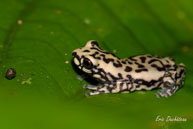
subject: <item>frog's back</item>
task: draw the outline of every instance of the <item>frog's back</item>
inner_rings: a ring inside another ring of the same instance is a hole
[[[139,56],[135,56],[127,58],[128,59],[123,59],[127,64],[128,66],[126,67],[130,67],[131,70],[126,73],[131,74],[134,79],[140,79],[148,81],[153,81],[151,80],[157,81],[161,78],[162,78],[167,68],[169,68],[176,64],[175,63],[172,58],[167,57],[163,58],[159,57],[155,57],[151,55],[137,55]]]
[[[134,56],[130,57],[127,59],[125,59],[126,62],[131,65],[136,66],[135,68],[138,69],[143,68],[147,68],[149,69],[154,68],[158,70],[159,71],[164,71],[166,67],[167,68],[168,68],[174,65],[175,65],[175,63],[173,59],[169,57],[163,57],[165,58],[159,57],[158,57],[150,55],[137,55],[139,56]]]

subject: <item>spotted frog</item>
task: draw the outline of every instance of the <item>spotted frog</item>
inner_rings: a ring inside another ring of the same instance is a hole
[[[184,83],[185,73],[185,68],[183,64],[176,64],[172,58],[168,57],[160,58],[162,57],[156,57],[148,54],[146,55],[140,55],[129,57],[130,58],[121,59],[113,54],[106,51],[100,48],[98,43],[93,40],[88,41],[84,47],[75,50],[72,52],[74,64],[81,70],[88,74],[87,75],[91,76],[99,82],[99,85],[96,86],[88,84],[84,85],[83,87],[92,91],[88,93],[87,92],[86,96],[95,95],[103,93],[129,93],[138,90],[150,90],[154,89],[161,88],[156,94],[157,97],[165,97],[172,96],[178,89],[182,87]]]

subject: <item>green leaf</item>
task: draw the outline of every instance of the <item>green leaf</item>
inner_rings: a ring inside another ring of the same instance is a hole
[[[73,0],[69,1],[65,0],[49,0],[45,1],[41,0],[4,0],[0,2],[0,86],[0,128],[5,129],[34,129],[95,128],[109,128],[113,129],[124,128],[153,128],[186,129],[193,126],[193,112],[192,107],[193,93],[193,85],[191,81],[193,77],[193,44],[193,9],[192,7],[193,1],[189,0],[180,1],[172,0],[118,0],[83,0],[79,1]],[[183,62],[186,66],[186,81],[184,87],[177,92],[173,97],[157,99],[154,95],[157,91],[140,91],[129,94],[104,94],[96,96],[86,97],[84,95],[87,91],[82,89],[82,85],[89,82],[77,80],[77,74],[72,65],[72,58],[71,54],[73,50],[82,46],[90,39],[97,40],[102,48],[113,53],[122,58],[140,54],[150,54],[162,56],[171,56],[179,63]],[[186,118],[187,122],[176,122],[156,121],[156,117],[162,117],[166,119],[169,116]],[[15,78],[11,80],[5,78],[6,70],[13,67],[17,73]]]

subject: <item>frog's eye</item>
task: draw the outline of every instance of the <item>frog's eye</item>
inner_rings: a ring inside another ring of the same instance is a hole
[[[87,69],[91,69],[93,66],[92,62],[87,58],[85,58],[83,62],[83,66]]]
[[[97,46],[99,47],[98,43],[95,41],[91,41],[91,45],[92,47]]]

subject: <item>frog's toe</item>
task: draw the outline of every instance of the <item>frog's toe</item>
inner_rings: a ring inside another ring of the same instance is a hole
[[[158,93],[157,93],[155,95],[157,98],[161,98],[161,95]]]
[[[97,86],[88,84],[87,84],[83,85],[83,87],[84,89],[97,90]]]
[[[86,93],[85,95],[86,97],[90,96],[90,93]]]
[[[154,95],[158,98],[165,97],[166,97],[166,98],[170,96],[168,93],[159,92]]]
[[[156,93],[156,96],[157,98],[166,97],[166,98],[172,95],[171,93],[171,89],[169,88],[163,87],[161,90]]]
[[[88,85],[86,84],[84,84],[83,87],[85,89],[87,89]]]
[[[101,93],[98,91],[93,91],[85,94],[86,97],[94,95],[97,95]]]

